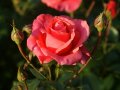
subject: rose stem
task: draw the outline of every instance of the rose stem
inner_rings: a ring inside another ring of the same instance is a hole
[[[111,25],[111,21],[109,21],[108,26],[106,30],[105,37],[104,50],[103,49],[104,53],[106,53],[106,49],[107,45],[108,37],[110,30]]]
[[[98,45],[99,45],[101,36],[101,32],[98,32],[98,35],[97,42],[91,53],[91,56],[92,56],[97,49]],[[72,79],[76,78],[78,74],[82,72],[85,67],[87,66],[91,59],[91,57],[87,60],[87,61],[80,69],[77,74],[75,74],[72,78]],[[71,80],[68,81],[71,82]]]
[[[52,78],[51,74],[52,76],[50,68],[47,64],[47,67],[49,75],[49,80],[53,79]]]
[[[72,79],[76,78],[78,74],[82,72],[85,67],[87,66],[91,59],[90,57],[87,61],[80,69],[77,73],[77,74],[74,75]]]
[[[26,81],[24,81],[25,89],[26,90],[28,90],[28,87]]]
[[[32,68],[37,72],[38,72],[43,78],[48,79],[42,74],[31,64],[29,59],[25,54],[22,49],[21,45],[19,45],[21,44],[17,45],[20,52],[23,57]]]
[[[101,32],[98,32],[98,35],[97,42],[93,49],[91,53],[91,56],[93,56],[93,55],[97,49],[98,46],[100,42],[101,36]]]
[[[93,55],[97,49],[98,46],[100,42],[101,36],[101,32],[98,32],[98,35],[97,42],[93,49],[91,53],[91,56],[93,56]],[[81,66],[81,68],[78,72],[78,74],[82,72],[85,67],[86,67],[91,59],[90,57],[85,64],[84,64],[82,68]]]
[[[85,15],[87,18],[89,16],[95,4],[95,0],[92,0],[92,2],[89,7]]]
[[[60,68],[59,70],[60,66],[58,63],[56,66],[55,77],[56,75],[56,81],[59,76],[60,70]]]

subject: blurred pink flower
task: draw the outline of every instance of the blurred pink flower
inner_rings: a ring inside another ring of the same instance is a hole
[[[69,13],[73,12],[78,9],[82,2],[82,0],[41,0],[42,2],[46,4],[46,5],[59,11],[65,11]]]
[[[32,32],[28,39],[27,40],[27,45],[30,50],[37,56],[41,64],[42,63],[47,63],[54,59],[55,60],[61,65],[70,65],[74,64],[79,63],[85,64],[88,59],[89,59],[90,55],[89,51],[86,49],[83,43],[86,41],[90,33],[89,28],[89,27],[86,21],[79,19],[73,19],[69,17],[65,16],[52,16],[48,14],[41,14],[34,20],[32,28]]]

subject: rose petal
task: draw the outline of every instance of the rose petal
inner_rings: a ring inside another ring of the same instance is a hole
[[[48,25],[49,23],[53,18],[50,14],[40,14],[33,22],[32,31],[37,30],[41,31],[42,32],[47,32],[45,31],[44,31]]]
[[[52,56],[50,57],[57,61],[60,65],[72,65],[78,62],[80,62],[81,58],[82,58],[82,54],[81,51],[77,51],[76,53],[72,53],[68,55],[62,56],[60,56],[47,50],[46,48],[41,48],[41,51],[47,56]]]
[[[37,43],[36,45],[36,40],[31,34],[27,40],[27,46],[32,52],[34,48],[35,46],[36,48]]]
[[[47,33],[46,38],[45,42],[46,40],[46,47],[55,48],[56,49],[65,44],[64,43],[64,42],[61,41],[55,38],[51,35]]]
[[[90,33],[88,24],[86,23],[88,22],[78,19],[74,19],[74,21],[76,26],[75,35],[76,33],[75,38],[73,42],[73,43],[75,47],[76,48],[80,47],[88,38]]]
[[[61,21],[65,24],[66,24],[68,32],[70,35],[70,37],[68,41],[64,43],[66,44],[59,46],[57,50],[56,49],[56,53],[59,53],[69,51],[70,47],[71,47],[71,43],[74,38],[75,34],[74,31],[74,21],[73,23],[71,19],[70,21],[70,17],[69,19],[64,17],[65,16],[59,16],[61,17],[56,17],[53,19],[60,21]],[[51,31],[54,37],[55,32],[52,31],[52,28]],[[56,30],[56,32],[57,32],[57,31]],[[66,33],[65,32],[65,34],[66,34]],[[56,36],[57,36],[57,35],[56,34]]]
[[[72,12],[73,12],[77,9],[78,9],[80,5],[82,2],[82,0],[65,0],[63,1],[62,1],[60,6],[61,10],[62,10],[64,6],[64,10],[69,13]]]
[[[69,17],[67,16],[56,16],[54,19],[58,20],[56,21],[60,20],[66,24],[67,26],[71,26],[70,27],[75,25],[74,22],[75,21],[71,21],[73,20]]]
[[[82,46],[80,49],[82,53],[82,57],[80,61],[81,64],[85,64],[86,62],[90,57],[91,56],[89,51],[84,47],[86,46]]]
[[[54,0],[49,1],[51,0],[40,0],[44,3],[48,5],[46,6],[53,7],[55,8],[53,9],[58,9],[59,7],[59,3],[62,1],[60,0],[56,0],[58,1]]]
[[[41,64],[50,62],[52,59],[50,56],[46,56],[43,54],[38,46],[36,46],[33,50],[33,52],[38,58]]]
[[[69,33],[61,32],[51,29],[51,33],[50,34],[57,39],[63,41],[63,42],[67,42],[70,38],[70,34]]]
[[[64,16],[57,17],[57,16],[53,19],[53,21],[52,21],[52,25],[50,26],[50,28],[49,28],[49,32],[51,35],[54,36],[56,39],[61,40],[61,41],[66,42],[70,39],[70,35],[72,31],[72,28],[74,27],[74,23],[70,20],[70,18],[69,19],[64,17]],[[61,23],[61,25],[58,25],[58,22]],[[55,26],[57,24],[58,27]],[[64,26],[62,27],[62,26]],[[63,29],[65,29],[63,30]],[[59,27],[59,28],[58,28]],[[61,27],[61,28],[60,27]],[[57,29],[56,28],[57,28]]]
[[[67,13],[73,12],[77,9],[78,9],[82,1],[83,0],[42,0],[43,3],[47,4],[47,6],[48,6],[55,9],[60,11],[64,11],[69,12]]]
[[[75,36],[74,29],[72,29],[71,36],[71,38],[63,45],[59,47],[56,51],[56,53],[59,53],[68,51],[70,48],[69,47],[73,46],[71,44]]]
[[[34,38],[31,34],[30,36],[27,40],[27,45],[30,50],[37,56],[41,64],[42,63],[47,63],[51,61],[51,58],[50,57],[46,57],[41,51],[36,42],[35,36]]]
[[[73,53],[66,56],[62,56],[64,57],[61,56],[61,58],[57,57],[59,58],[55,60],[61,65],[72,65],[78,63],[76,62],[80,62],[82,55],[81,51],[77,51],[76,53]]]

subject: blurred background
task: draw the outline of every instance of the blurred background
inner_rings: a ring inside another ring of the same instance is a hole
[[[13,84],[13,81],[16,80],[18,65],[20,61],[24,61],[17,48],[16,44],[11,40],[12,22],[14,19],[16,27],[20,29],[21,30],[23,26],[28,25],[26,24],[31,24],[35,17],[41,13],[49,13],[53,15],[60,15],[64,14],[68,15],[67,13],[63,12],[59,12],[48,7],[40,2],[40,0],[0,0],[0,70],[0,90],[10,90]],[[82,80],[85,87],[89,87],[91,89],[84,89],[87,90],[120,90],[120,13],[118,13],[117,17],[112,21],[112,25],[108,39],[108,50],[106,54],[103,54],[102,47],[103,42],[102,41],[100,47],[98,50],[92,61],[91,61],[89,65],[84,71],[82,75],[83,79]],[[75,12],[75,17],[78,18],[86,19],[90,25],[91,33],[90,39],[88,40],[89,46],[87,43],[88,48],[91,50],[93,44],[96,42],[97,32],[93,25],[94,20],[103,10],[103,2],[107,4],[108,0],[83,0],[83,2],[79,9]],[[86,12],[93,1],[95,1],[95,2],[94,6],[92,10],[88,15]],[[24,40],[24,47],[26,47],[26,43]],[[120,1],[120,0],[116,0],[119,5]],[[118,6],[118,11],[120,8],[118,4]],[[103,35],[103,41],[104,39],[104,33]]]

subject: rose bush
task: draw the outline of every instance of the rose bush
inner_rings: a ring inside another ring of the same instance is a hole
[[[42,2],[46,4],[46,5],[59,11],[65,11],[69,13],[73,12],[78,9],[80,5],[82,2],[82,0],[41,0]]]
[[[27,45],[30,50],[37,56],[41,64],[42,63],[47,63],[54,59],[55,60],[61,65],[71,65],[79,62],[83,64],[87,61],[90,56],[90,54],[88,50],[85,47],[83,43],[86,41],[89,35],[90,31],[89,32],[89,27],[86,21],[79,19],[73,19],[69,17],[65,16],[52,16],[48,14],[41,14],[34,20],[32,28],[32,32],[28,39],[27,40]]]

